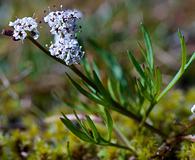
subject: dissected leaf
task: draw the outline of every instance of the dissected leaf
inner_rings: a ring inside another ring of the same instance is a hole
[[[91,141],[87,135],[81,131],[76,127],[75,126],[63,113],[63,117],[60,118],[61,120],[68,129],[76,136],[85,141],[90,142],[91,142]]]
[[[89,116],[86,116],[86,119],[92,131],[93,137],[95,142],[98,143],[99,143],[100,139],[100,135],[95,125]]]
[[[140,42],[137,42],[138,45],[140,49],[141,53],[145,59],[147,63],[148,60],[147,59],[147,53],[145,49]]]
[[[113,121],[111,116],[108,110],[109,109],[104,109],[105,117],[106,125],[108,129],[108,141],[112,140],[111,139],[113,127]]]
[[[133,64],[139,74],[141,78],[145,80],[146,78],[144,73],[139,63],[135,58],[131,52],[130,51],[128,52],[129,58]]]
[[[103,85],[101,81],[95,71],[93,71],[94,80],[95,84],[99,87],[98,88],[101,92],[101,93],[105,99],[108,103],[110,102],[111,98],[108,92]]]
[[[87,77],[91,79],[91,67],[87,59],[85,58],[84,57],[82,61],[83,63],[84,69],[87,76]]]
[[[107,51],[97,44],[94,40],[90,39],[89,40],[90,44],[94,47],[99,56],[103,59],[109,68],[109,69],[114,77],[118,80],[122,82],[121,83],[125,86],[127,82],[126,81],[124,78],[123,71],[122,67],[121,66],[118,62],[115,56],[111,56],[114,55],[108,51]]]
[[[161,88],[162,82],[162,76],[159,68],[158,67],[155,71],[156,81],[155,85],[156,91],[158,94]]]
[[[184,72],[186,63],[186,57],[187,55],[186,46],[185,42],[184,37],[180,31],[178,31],[178,36],[180,40],[181,50],[182,54],[182,58],[181,71]]]
[[[151,41],[150,36],[146,28],[142,23],[141,25],[141,29],[144,36],[144,41],[146,46],[147,54],[148,63],[151,70],[153,71],[154,65],[154,61],[153,52],[152,45]]]
[[[107,84],[108,84],[107,87],[108,85],[108,90],[111,96],[114,100],[117,100],[114,89],[113,85],[113,81],[109,78]],[[115,86],[115,88],[116,88],[116,87]]]
[[[104,105],[108,105],[105,103],[101,100],[94,96],[93,95],[93,94],[88,92],[84,89],[76,82],[67,74],[68,77],[76,88],[77,88],[78,91],[87,97],[91,100],[97,103],[106,106]]]
[[[157,102],[165,95],[166,95],[169,90],[174,86],[181,77],[183,74],[185,70],[186,68],[187,70],[188,64],[186,66],[186,46],[185,42],[184,37],[181,33],[182,32],[178,31],[178,35],[180,40],[181,47],[182,57],[182,63],[180,69],[176,74],[174,77],[165,88],[160,94],[157,98]],[[192,61],[193,59],[193,55],[190,60],[188,61]]]
[[[83,122],[82,124],[82,122],[79,118],[75,111],[74,110],[74,114],[76,118],[78,123],[79,123],[80,126],[83,131],[89,138],[90,139],[93,141],[93,139],[92,139],[90,134],[87,128],[84,124]]]

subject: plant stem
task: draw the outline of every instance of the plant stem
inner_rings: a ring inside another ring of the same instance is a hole
[[[131,149],[131,148],[117,144],[113,143],[109,143],[109,146],[115,147],[128,150],[132,152],[136,155],[136,153],[134,152],[135,151]]]
[[[111,108],[114,110],[129,118],[131,118],[135,120],[136,122],[141,123],[142,121],[142,117],[139,117],[131,112],[125,109],[125,108],[115,101],[113,101],[113,105],[116,107]],[[167,136],[160,130],[154,127],[146,122],[143,122],[143,126],[144,126],[152,131],[156,133],[164,138]]]
[[[67,150],[68,160],[72,160],[72,158],[70,148],[70,144],[68,140],[67,145]]]
[[[48,50],[44,47],[37,41],[32,38],[31,36],[27,36],[27,40],[28,39],[37,47],[41,50],[47,55],[54,59],[60,63],[66,66],[67,66],[64,61],[56,57],[51,55],[49,51],[50,50]]]
[[[165,95],[166,95],[168,91],[172,88],[181,77],[183,75],[184,71],[188,69],[188,68],[195,58],[195,52],[194,52],[187,64],[186,64],[182,67],[180,69],[172,80],[168,85],[161,93],[156,99],[157,104],[161,98]]]
[[[185,136],[186,132],[193,127],[194,127],[195,123],[195,120],[191,121],[187,126],[184,126],[180,132],[173,137],[170,137],[167,139],[166,140],[159,148],[155,155],[150,158],[155,159],[164,159],[166,156],[167,155],[171,152],[172,152],[174,147],[179,145],[182,141],[182,140],[186,140],[182,138],[184,137],[182,136]]]
[[[49,51],[38,42],[31,37],[29,35],[27,38],[36,46],[40,49],[46,54],[60,63],[68,67],[77,75],[81,78],[98,92],[99,92],[99,90],[93,82],[89,79],[79,70],[73,65],[71,66],[66,65],[66,64],[63,60],[59,59],[58,58],[51,55]],[[140,123],[142,120],[142,118],[136,115],[128,110],[127,110],[117,102],[112,99],[112,105],[115,107],[112,107],[112,109],[124,115],[129,118],[133,119],[137,122]],[[155,128],[151,125],[145,122],[144,121],[143,125],[152,131],[163,137],[166,137],[166,135],[164,134],[159,130]]]
[[[150,113],[154,107],[156,103],[157,102],[151,102],[149,107],[145,114],[144,115],[144,116],[140,125],[141,128],[147,119]]]
[[[156,99],[156,101],[155,102],[151,102],[151,103],[148,110],[147,111],[143,119],[143,122],[145,122],[147,118],[154,107],[156,103],[157,104],[163,96],[165,96],[170,89],[174,86],[181,77],[187,68],[188,68],[195,58],[195,51],[186,65],[186,59],[185,55],[183,55],[182,62],[183,62],[181,67],[180,69],[172,80],[167,86]],[[141,125],[142,127],[142,122]]]
[[[168,85],[161,93],[158,97],[157,96],[156,102],[159,102],[162,97],[166,95],[169,90],[173,87],[180,78],[181,77],[183,73],[182,69],[181,68],[172,80]]]
[[[109,142],[102,138],[100,139],[105,143],[100,143],[96,145],[107,146],[114,147],[123,149],[128,150],[135,154],[136,156],[137,154],[134,149],[133,149],[129,147],[125,146],[115,143]]]
[[[36,46],[40,49],[46,54],[60,63],[71,69],[72,71],[80,77],[86,82],[92,86],[95,90],[99,90],[98,89],[95,84],[90,81],[84,74],[73,65],[70,66],[66,65],[66,63],[62,60],[56,57],[51,55],[49,51],[38,42],[31,37],[29,35],[27,38]]]
[[[126,135],[122,135],[124,134],[118,129],[119,128],[114,125],[114,130],[118,136],[121,140],[122,141],[130,148],[132,148],[130,149],[134,151],[135,154],[136,152],[134,148],[133,148],[129,141],[125,136]]]

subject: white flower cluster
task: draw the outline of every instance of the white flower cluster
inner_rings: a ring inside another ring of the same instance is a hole
[[[31,35],[34,39],[38,39],[39,35],[39,33],[37,29],[38,25],[36,21],[36,20],[31,17],[23,17],[25,18],[15,20],[14,22],[10,22],[9,25],[10,26],[14,28],[13,37],[17,40],[24,40],[27,36],[27,32],[25,31],[29,31]]]
[[[67,65],[76,64],[80,62],[82,57],[83,57],[84,53],[81,49],[81,46],[80,46],[76,37],[76,33],[78,30],[78,25],[77,27],[78,20],[82,18],[82,13],[76,10],[64,10],[66,11],[62,11],[50,12],[45,18],[44,16],[44,21],[48,24],[51,29],[50,31],[55,37],[55,42],[51,44],[49,50],[51,54],[51,55],[55,56],[60,59],[64,60]]]
[[[77,10],[64,10],[66,11],[62,11],[50,12],[45,18],[44,16],[44,21],[49,25],[51,29],[50,32],[54,35],[61,35],[63,36],[65,34],[75,34],[75,33],[77,29],[77,25],[78,20],[82,18],[82,13]]]

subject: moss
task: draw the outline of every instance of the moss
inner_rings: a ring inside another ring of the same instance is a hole
[[[139,133],[137,133],[134,138],[133,136],[132,144],[133,146],[136,150],[137,155],[139,160],[147,160],[155,154],[158,144],[157,138],[156,138],[152,135],[149,133],[145,131],[142,131],[142,132],[138,134]]]
[[[22,129],[9,128],[9,119],[14,117],[10,115],[3,121],[2,125],[7,129],[3,129],[0,133],[0,159],[21,159],[34,160],[49,159],[53,160],[68,159],[67,144],[68,140],[70,143],[70,153],[73,159],[78,160],[78,159],[93,160],[95,159],[100,160],[127,160],[134,157],[132,153],[128,151],[111,147],[98,146],[89,144],[81,141],[68,131],[63,125],[59,119],[59,115],[58,111],[54,117],[54,110],[50,110],[52,117],[46,117],[40,121],[34,115],[30,114],[23,116],[18,112],[14,113],[20,115],[18,122],[25,127]],[[162,127],[162,122],[167,133],[170,127],[173,128],[178,128],[174,131],[180,130],[180,126],[175,124],[175,120],[178,119],[183,123],[189,122],[189,118],[191,115],[189,104],[193,103],[193,98],[195,94],[194,88],[185,94],[179,90],[173,91],[162,100],[159,105],[156,106],[149,119],[150,123],[155,122],[156,126]],[[137,152],[137,160],[143,160],[148,159],[155,154],[158,148],[162,143],[162,139],[155,135],[147,129],[143,129],[138,133],[138,124],[128,119],[113,112],[112,114],[115,124],[124,134],[130,141],[130,142]],[[195,143],[184,142],[178,146],[177,155],[178,159],[189,160],[187,159],[195,160]],[[117,136],[113,133],[112,141],[121,144],[124,142],[118,140]],[[101,127],[102,125],[97,125],[100,132],[104,135],[106,129]],[[19,109],[14,107],[12,112]],[[8,108],[1,108],[1,110],[5,110]]]
[[[183,142],[181,145],[181,147],[180,152],[179,150],[177,154],[179,159],[184,160],[194,160],[195,158],[195,144],[193,143],[187,142]]]

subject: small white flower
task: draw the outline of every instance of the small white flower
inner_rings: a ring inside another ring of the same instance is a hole
[[[194,115],[195,111],[195,103],[191,108],[191,111]]]
[[[13,37],[17,40],[24,40],[27,36],[27,31],[31,33],[30,34],[34,39],[38,39],[39,35],[39,33],[37,29],[38,25],[36,21],[31,17],[23,17],[25,18],[15,20],[14,22],[10,22],[9,25],[10,26],[14,28],[14,30]]]

